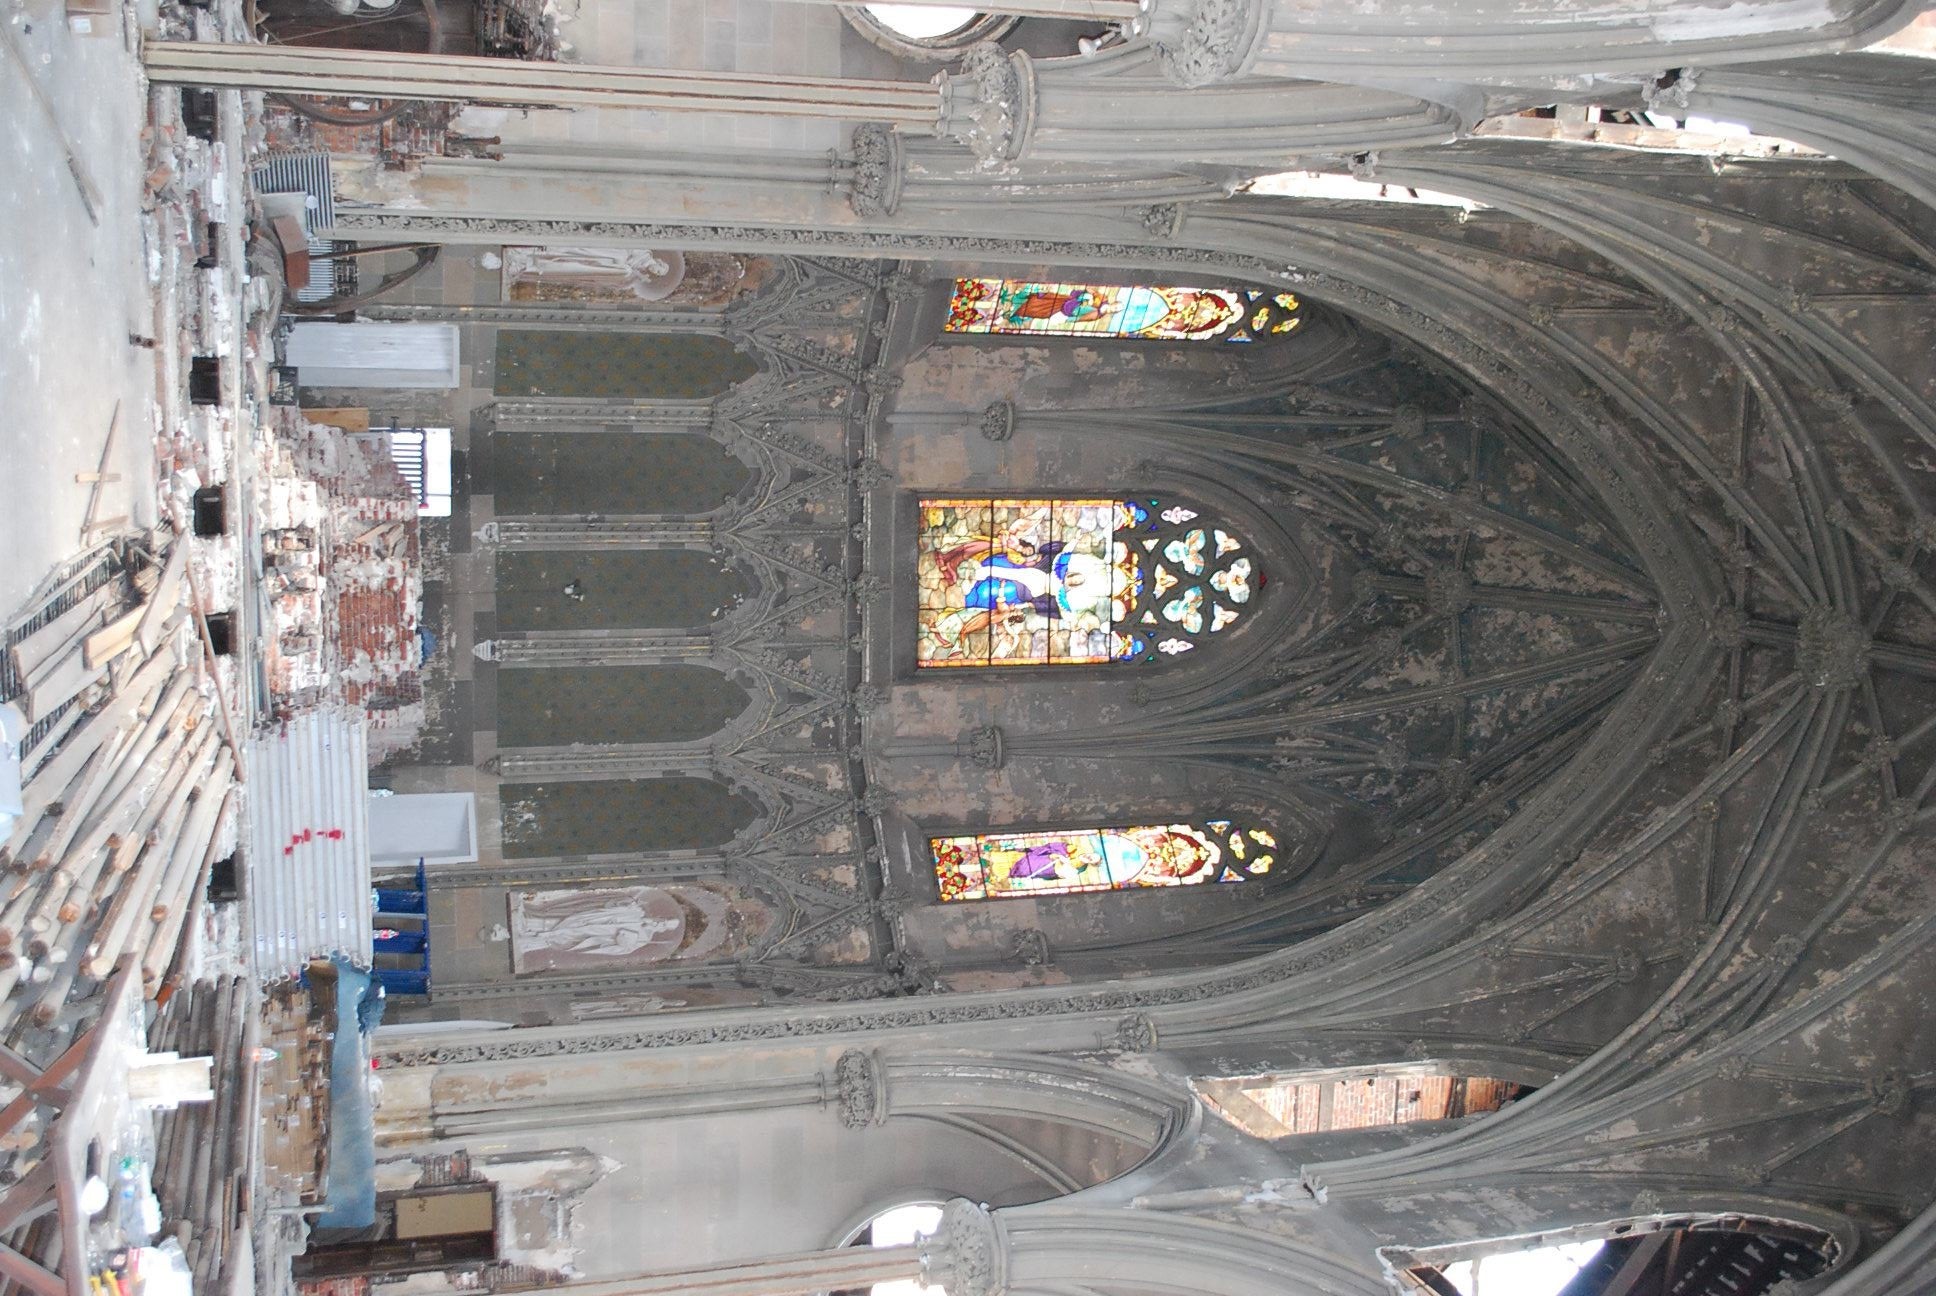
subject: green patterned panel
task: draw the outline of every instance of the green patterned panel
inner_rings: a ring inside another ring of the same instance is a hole
[[[512,858],[709,848],[723,845],[756,817],[757,807],[751,799],[733,794],[724,784],[708,779],[676,777],[652,779],[502,785],[501,795],[504,854]]]
[[[560,746],[576,743],[620,744],[692,741],[715,733],[746,709],[748,694],[722,672],[702,665],[518,669],[499,672],[497,689],[499,747]]]
[[[623,550],[619,551],[517,551],[502,553],[497,560],[496,601],[500,628],[508,630],[671,629],[704,627],[746,595],[745,581],[713,553],[691,550]]]
[[[494,505],[498,516],[599,513],[688,515],[709,513],[737,494],[748,477],[747,467],[710,437],[686,433],[498,433],[493,438],[496,472]]]
[[[689,333],[583,332],[556,330],[501,330],[497,337],[494,390],[499,396],[624,399],[697,400],[718,396],[756,373],[757,365],[722,336]]]

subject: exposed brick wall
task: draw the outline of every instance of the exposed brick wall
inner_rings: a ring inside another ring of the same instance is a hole
[[[1520,1086],[1489,1078],[1461,1078],[1435,1073],[1363,1076],[1298,1083],[1288,1079],[1243,1088],[1242,1093],[1261,1107],[1284,1128],[1267,1132],[1270,1136],[1368,1128],[1446,1119],[1498,1109],[1520,1092]]]

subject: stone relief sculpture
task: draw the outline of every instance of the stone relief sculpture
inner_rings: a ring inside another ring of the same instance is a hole
[[[691,253],[643,248],[506,246],[503,257],[503,297],[506,302],[628,306],[648,303],[705,308],[721,306],[756,288],[771,276],[765,259],[718,253]]]
[[[595,971],[647,966],[668,961],[735,957],[765,928],[764,915],[755,907],[701,884],[660,887],[647,886],[514,892],[508,897],[514,970],[518,973]]]

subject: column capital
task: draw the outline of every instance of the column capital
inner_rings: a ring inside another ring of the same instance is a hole
[[[950,1296],[1007,1296],[1007,1232],[995,1213],[966,1198],[953,1198],[945,1204],[941,1220],[935,1232],[918,1239],[922,1281],[929,1286],[942,1286]]]
[[[935,81],[941,96],[938,134],[969,146],[985,169],[994,169],[1023,155],[1036,117],[1036,77],[1032,59],[1023,51],[1005,51],[991,41],[972,47],[958,69],[937,74]]]
[[[1195,87],[1229,82],[1248,73],[1267,25],[1268,0],[1149,0],[1147,12],[1139,22],[1141,31],[1159,51],[1165,76],[1180,86]]]
[[[879,219],[893,216],[898,209],[906,173],[905,147],[902,139],[892,127],[879,123],[864,123],[854,128],[848,153],[835,154],[835,183],[845,189],[855,214],[864,219]]]

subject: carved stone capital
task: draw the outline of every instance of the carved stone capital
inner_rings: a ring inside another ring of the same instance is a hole
[[[1050,950],[1047,935],[1038,928],[1028,928],[1015,932],[1010,942],[1009,958],[1025,966],[1044,966],[1050,961]]]
[[[1232,81],[1249,70],[1266,27],[1267,0],[1155,0],[1145,21],[1147,38],[1160,50],[1164,74],[1177,85],[1196,87]]]
[[[941,1286],[952,1296],[1005,1296],[1007,1289],[1007,1240],[1001,1222],[991,1211],[965,1198],[955,1198],[946,1203],[937,1231],[920,1239],[922,1280],[929,1286]]]
[[[849,479],[854,489],[864,492],[892,484],[894,480],[893,472],[873,457],[863,457],[849,470]]]
[[[989,441],[1005,442],[1011,439],[1014,433],[1016,412],[1013,403],[1003,398],[986,406],[982,412],[979,425],[982,436]]]
[[[1165,241],[1177,238],[1183,222],[1184,208],[1175,202],[1145,206],[1136,209],[1136,214],[1148,233],[1154,237]]]
[[[1125,1053],[1150,1053],[1157,1047],[1158,1036],[1155,1024],[1146,1014],[1133,1013],[1125,1016],[1119,1021],[1115,1041],[1116,1047]]]
[[[906,174],[905,147],[901,137],[890,127],[877,123],[863,123],[854,129],[848,153],[836,157],[836,182],[844,183],[853,211],[863,219],[881,219],[893,216],[898,210]]]
[[[968,746],[968,758],[976,767],[993,771],[1001,769],[1005,763],[1005,737],[1001,727],[989,724],[976,730],[969,735]]]
[[[994,169],[1023,156],[1035,119],[1036,81],[1032,60],[1022,51],[1006,52],[990,41],[971,48],[958,70],[939,74],[935,80],[942,96],[938,134],[967,145],[985,169]]]
[[[887,1118],[887,1094],[884,1068],[878,1052],[851,1050],[842,1054],[836,1062],[834,1080],[841,1121],[847,1128],[856,1130],[884,1124]]]

